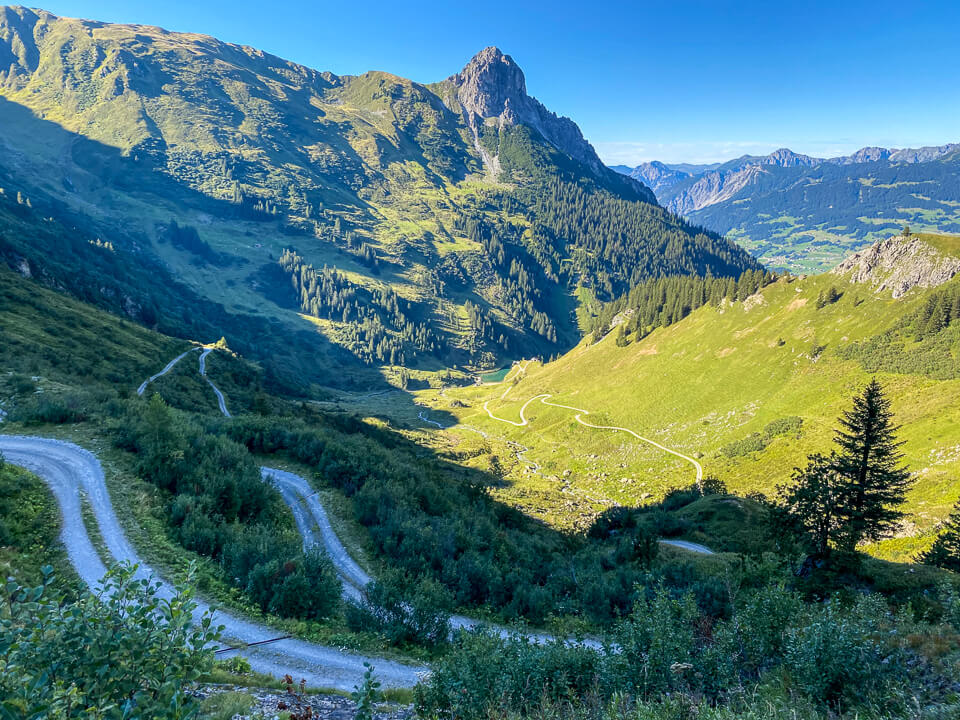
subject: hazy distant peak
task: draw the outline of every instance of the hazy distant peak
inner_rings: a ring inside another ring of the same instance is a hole
[[[781,167],[788,167],[811,166],[818,164],[821,160],[805,155],[796,153],[788,148],[782,148],[775,151],[764,158],[762,164],[771,165],[775,165]]]

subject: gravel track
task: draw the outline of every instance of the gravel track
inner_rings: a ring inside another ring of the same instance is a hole
[[[138,387],[137,394],[142,396],[150,383],[165,375],[171,371],[176,364],[190,353],[200,349],[195,347],[194,347],[181,354],[169,362],[161,371],[147,379]]]
[[[214,348],[205,348],[201,354],[199,360],[199,374],[203,377],[213,390],[217,399],[220,412],[226,417],[232,417],[226,405],[225,398],[223,394],[207,375],[206,370],[206,358],[212,352]]]
[[[0,450],[8,462],[33,472],[46,482],[58,502],[62,521],[61,537],[70,562],[84,583],[95,590],[107,570],[89,536],[81,513],[81,497],[85,496],[89,501],[106,548],[113,561],[123,561],[138,565],[137,576],[161,581],[160,597],[171,597],[174,589],[140,559],[124,534],[110,500],[101,465],[93,454],[71,443],[45,438],[0,435]],[[375,666],[377,678],[387,687],[412,687],[429,669],[425,667],[408,665],[295,639],[287,639],[266,645],[235,651],[248,658],[255,671],[278,677],[288,674],[296,679],[304,678],[308,685],[350,690],[363,679],[365,661]],[[274,638],[282,634],[277,629],[247,620],[224,610],[216,610],[215,622],[224,626],[224,638],[234,644],[254,643]],[[199,600],[198,616],[210,608],[208,603]]]

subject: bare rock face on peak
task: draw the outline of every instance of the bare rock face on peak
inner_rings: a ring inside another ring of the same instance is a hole
[[[612,173],[600,160],[591,144],[585,139],[578,126],[569,118],[558,116],[528,94],[524,74],[515,61],[495,47],[487,47],[472,58],[460,72],[447,79],[446,83],[451,92],[447,94],[448,102],[455,98],[464,121],[472,132],[477,150],[482,156],[489,171],[496,175],[500,172],[500,158],[480,141],[484,126],[495,125],[498,129],[525,124],[556,149],[584,165],[595,178],[609,181]],[[657,202],[648,188],[635,179],[631,181],[631,188],[645,200],[652,203]]]
[[[917,237],[900,235],[878,242],[851,256],[839,264],[832,272],[845,277],[855,283],[869,283],[875,286],[875,292],[891,292],[894,298],[899,298],[915,287],[930,288],[944,284],[960,273],[960,258],[948,256]]]

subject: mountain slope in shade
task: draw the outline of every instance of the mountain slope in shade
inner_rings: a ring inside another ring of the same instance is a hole
[[[826,159],[812,158],[783,149],[764,157],[744,156],[698,176],[666,178],[665,182],[651,183],[659,199],[667,208],[708,228],[731,236],[773,267],[802,272],[826,270],[851,251],[859,249],[907,224],[915,230],[957,232],[960,228],[960,143],[911,149],[864,148],[850,155]]]
[[[36,206],[56,207],[64,219],[123,254],[158,264],[192,295],[190,317],[205,314],[204,300],[236,318],[250,317],[321,337],[365,365],[404,364],[433,369],[455,364],[488,365],[518,354],[553,353],[577,341],[576,309],[580,298],[617,294],[641,276],[681,273],[735,274],[757,263],[741,249],[662,210],[644,185],[604,167],[573,121],[556,116],[528,94],[523,74],[510,57],[490,47],[445,81],[427,85],[382,72],[342,77],[300,66],[252,48],[228,44],[207,36],[65,18],[25,8],[1,8],[0,21],[0,164],[8,193],[19,192]],[[7,236],[3,254],[43,275],[82,273],[85,268],[54,265],[45,249]],[[128,292],[165,315],[163,294],[140,282]]]

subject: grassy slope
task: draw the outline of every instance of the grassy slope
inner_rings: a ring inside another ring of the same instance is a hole
[[[132,393],[140,382],[137,378],[146,378],[162,368],[166,358],[171,358],[187,349],[189,344],[159,334],[41,287],[4,268],[0,268],[0,324],[3,340],[0,344],[0,369],[34,375],[52,375],[58,380],[70,377],[86,379],[88,388],[97,383],[128,384]]]
[[[521,504],[526,494],[533,491],[544,515],[557,524],[571,524],[570,512],[581,513],[604,504],[631,504],[694,481],[692,466],[619,433],[591,430],[575,424],[571,412],[534,403],[526,411],[532,423],[522,429],[490,420],[482,408],[483,400],[500,416],[517,420],[520,404],[538,393],[554,393],[553,401],[591,409],[590,423],[625,426],[688,454],[700,453],[706,474],[717,476],[738,492],[774,490],[810,452],[828,449],[835,419],[869,378],[856,362],[839,360],[831,351],[841,344],[873,335],[924,301],[922,292],[896,301],[828,275],[781,281],[763,291],[762,300],[718,309],[706,306],[683,321],[622,349],[615,345],[613,334],[594,346],[584,343],[554,363],[530,366],[527,376],[516,384],[505,401],[499,400],[505,385],[448,391],[444,398],[425,392],[424,400],[455,414],[464,422],[532,447],[528,457],[541,463],[547,479],[528,472],[512,474],[512,482],[499,492]],[[912,519],[920,529],[928,529],[945,515],[960,491],[960,380],[940,382],[918,376],[881,375],[900,423],[906,461],[919,477],[908,501]],[[762,452],[728,458],[720,450],[777,419],[795,415],[804,418],[801,436],[777,436]],[[817,294],[833,284],[845,292],[839,302],[816,310]],[[593,496],[596,502],[572,508],[564,484]],[[902,543],[895,555],[913,552],[917,543]],[[814,347],[827,347],[818,359],[810,358]],[[464,445],[475,442],[462,432]],[[451,399],[468,405],[458,409]]]

